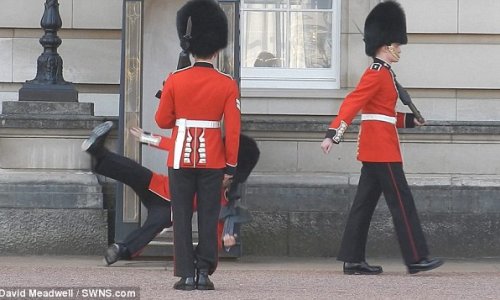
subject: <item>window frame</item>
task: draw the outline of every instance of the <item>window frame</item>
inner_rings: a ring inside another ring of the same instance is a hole
[[[332,9],[293,9],[288,6],[285,10],[288,14],[291,12],[319,12],[330,11],[332,19],[332,38],[331,68],[313,68],[305,69],[274,67],[247,67],[241,66],[241,88],[247,89],[340,89],[340,53],[341,49],[340,45],[341,39],[341,0],[332,0]],[[259,11],[283,11],[283,9],[248,9],[244,8],[244,0],[241,0],[240,13],[240,27],[242,32],[240,36],[240,44],[241,58],[245,57],[246,51],[245,43],[246,31],[246,12]]]

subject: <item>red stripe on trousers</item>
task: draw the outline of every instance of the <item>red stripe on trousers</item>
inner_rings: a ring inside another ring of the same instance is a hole
[[[418,253],[415,245],[414,240],[407,217],[406,213],[400,193],[398,188],[396,182],[394,175],[392,171],[391,165],[388,162],[388,167],[391,177],[397,196],[400,206],[401,211],[403,218],[408,234],[409,241],[414,255],[415,261],[419,261]]]

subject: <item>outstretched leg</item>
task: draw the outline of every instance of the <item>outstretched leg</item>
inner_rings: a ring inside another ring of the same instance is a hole
[[[151,179],[153,175],[153,172],[131,159],[112,152],[103,147],[102,154],[100,157],[96,157],[96,162],[93,170],[98,174],[114,179],[131,187],[137,195],[141,198],[145,197],[148,190]]]
[[[117,243],[110,246],[105,253],[105,261],[107,265],[113,264],[120,259],[132,257],[138,255],[143,248],[163,229],[172,226],[170,208],[170,203],[149,190],[150,183],[153,176],[153,172],[134,161],[128,158],[109,151],[104,145],[105,138],[109,133],[113,124],[109,121],[99,125],[93,129],[88,139],[83,142],[82,149],[90,154],[94,161],[92,168],[96,173],[116,180],[130,186],[139,197],[141,202],[148,209],[148,216],[143,226],[135,230],[128,235],[123,242]]]

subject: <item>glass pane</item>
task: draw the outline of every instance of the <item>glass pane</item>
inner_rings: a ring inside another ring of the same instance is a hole
[[[283,59],[286,55],[285,51],[286,49],[286,14],[283,12],[246,12],[244,20],[246,29],[243,33],[245,36],[242,41],[246,44],[242,45],[243,50],[242,67],[283,67]]]
[[[271,9],[286,8],[287,6],[287,0],[244,0],[243,5],[243,9]]]
[[[292,12],[290,15],[290,38],[289,42],[290,48],[289,53],[289,68],[330,68],[332,60],[332,16],[330,12]]]
[[[332,0],[290,0],[290,8],[293,9],[332,9]]]

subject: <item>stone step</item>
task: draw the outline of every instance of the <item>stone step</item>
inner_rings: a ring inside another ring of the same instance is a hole
[[[4,255],[15,254],[29,255],[48,254],[55,255],[59,254],[76,255],[102,255],[108,240],[107,212],[103,207],[103,196],[101,187],[95,175],[89,172],[61,170],[30,170],[0,169],[0,253]]]
[[[251,175],[246,185],[244,204],[253,210],[266,211],[329,211],[333,212],[347,210],[354,197],[359,179],[359,174],[345,174],[299,173],[293,174],[271,173],[256,173]],[[421,211],[458,213],[473,212],[482,212],[487,213],[496,212],[500,213],[500,175],[464,175],[450,174],[446,175],[426,174],[407,174],[407,180],[411,188],[417,207]],[[378,209],[384,209],[383,205]]]
[[[0,207],[21,208],[89,208],[103,209],[103,200],[102,189],[95,175],[89,172],[48,171],[6,170],[1,168],[0,173]]]

